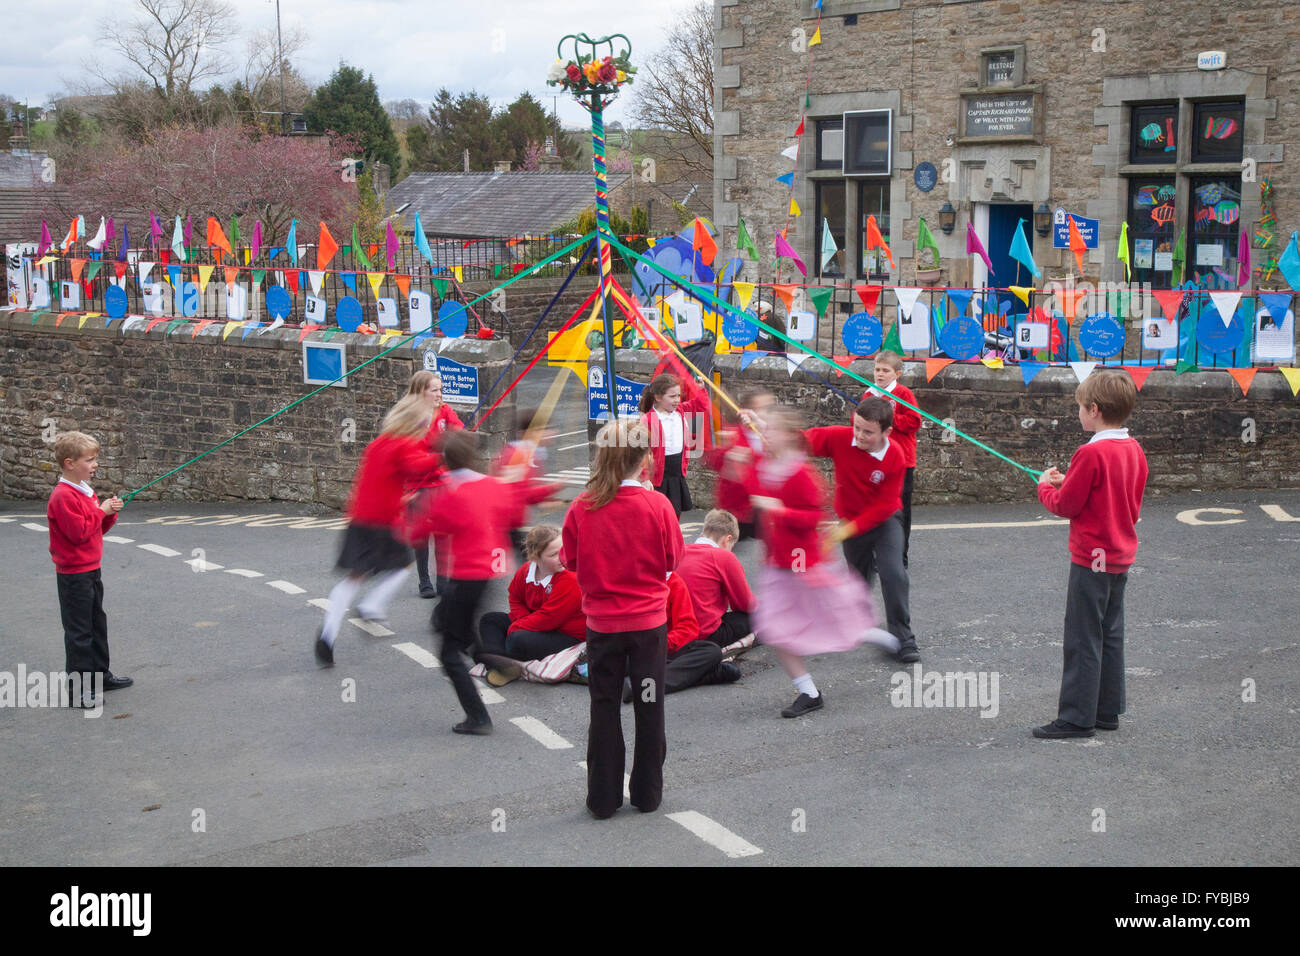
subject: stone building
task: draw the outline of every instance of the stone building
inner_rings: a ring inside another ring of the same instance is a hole
[[[1300,227],[1300,54],[1300,24],[1292,0],[1230,4],[1212,0],[1018,0],[823,0],[819,44],[807,46],[819,23],[813,0],[715,0],[716,91],[714,213],[729,248],[735,248],[736,224],[743,217],[763,259],[747,278],[772,281],[774,234],[782,228],[809,268],[809,281],[1000,287],[1018,283],[1009,245],[1020,218],[1045,278],[1078,272],[1068,251],[1053,247],[1056,210],[1098,221],[1097,248],[1087,252],[1083,279],[1122,281],[1124,265],[1115,259],[1122,222],[1127,222],[1134,258],[1133,282],[1169,289],[1173,248],[1185,229],[1187,275],[1215,288],[1235,287],[1238,239],[1243,226],[1250,237],[1261,215],[1261,179],[1271,179],[1278,223],[1273,247],[1250,249],[1255,267],[1279,253],[1293,229]],[[915,243],[921,216],[939,242],[941,274],[916,275]],[[863,249],[867,214],[875,215],[897,267]],[[992,257],[995,278],[965,250],[969,222]],[[824,220],[841,252],[823,270],[818,260]],[[775,178],[792,170],[799,217],[788,216],[791,188]],[[797,162],[781,156],[797,141]],[[850,294],[845,288],[835,298],[847,308]],[[793,137],[802,113],[804,135]]]

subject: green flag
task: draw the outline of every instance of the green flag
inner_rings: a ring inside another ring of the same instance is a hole
[[[1186,257],[1185,246],[1185,228],[1181,230],[1172,255],[1173,266],[1172,279],[1172,284],[1175,286],[1180,285],[1183,281],[1184,266]]]
[[[806,291],[815,308],[819,317],[824,317],[826,309],[830,300],[834,293],[834,287],[811,287]]]
[[[438,293],[439,299],[445,299],[448,284],[446,279],[434,278],[433,283]]]
[[[934,252],[936,264],[939,261],[940,253],[938,245],[927,225],[924,218],[920,218],[919,222],[916,246],[916,250],[918,255],[927,248],[932,248]]]
[[[92,280],[96,277],[103,265],[103,260],[97,260],[88,263],[87,267],[86,276],[86,280]]]
[[[881,347],[884,350],[888,350],[900,355],[904,354],[899,334],[897,321],[891,324],[888,332],[885,337]]]
[[[262,269],[257,269],[252,271],[252,286],[254,290],[262,283],[265,277],[266,270]]]
[[[1125,270],[1126,282],[1131,281],[1130,257],[1127,227],[1126,220],[1122,225],[1119,243],[1119,248],[1117,254],[1117,258],[1125,264]]]
[[[370,260],[366,255],[360,242],[359,243],[357,224],[354,223],[352,234],[352,240],[351,245],[355,252],[357,259],[366,271],[373,271],[373,267]]]
[[[232,249],[241,241],[241,237],[237,218],[236,214],[232,214],[228,238],[231,245]]]
[[[738,219],[737,249],[741,251],[747,251],[751,259],[757,262],[759,258],[754,244],[742,219]]]

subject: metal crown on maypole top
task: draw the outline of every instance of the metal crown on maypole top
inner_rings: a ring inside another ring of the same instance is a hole
[[[578,103],[591,113],[596,209],[596,230],[595,237],[600,265],[600,296],[605,356],[606,387],[611,420],[618,415],[612,320],[606,301],[609,293],[612,264],[611,248],[603,235],[611,233],[607,177],[606,150],[603,110],[614,99],[622,85],[631,82],[636,71],[629,61],[631,46],[627,37],[620,33],[594,40],[584,33],[564,36],[557,45],[557,58],[548,75],[548,85],[558,85],[573,94]],[[570,44],[572,56],[566,56],[566,42]],[[621,52],[616,52],[614,41],[620,41]]]

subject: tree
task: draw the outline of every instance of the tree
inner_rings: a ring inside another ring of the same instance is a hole
[[[280,39],[274,30],[269,28],[251,35],[246,42],[243,69],[231,92],[232,107],[239,120],[247,125],[254,125],[269,133],[278,133],[287,126],[280,113],[301,113],[313,90],[290,61],[305,47],[307,36],[301,26],[293,25]]]
[[[683,165],[712,171],[713,96],[714,92],[712,3],[700,0],[676,21],[667,33],[665,45],[638,71],[634,86],[633,115],[641,125],[674,133],[669,142],[677,141],[678,145],[673,150]]]
[[[407,98],[396,101],[389,101],[384,104],[384,108],[394,123],[409,123],[424,120],[426,112],[424,108],[417,100]]]
[[[305,117],[309,130],[316,132],[332,131],[336,133],[355,136],[367,160],[386,163],[392,169],[396,169],[399,161],[399,148],[391,123],[380,102],[373,76],[366,76],[360,69],[341,63],[327,83],[316,89],[306,106]]]
[[[223,72],[221,48],[234,31],[236,20],[235,8],[222,0],[136,0],[138,10],[134,19],[126,20],[116,16],[105,19],[100,29],[109,46],[139,70],[161,98],[169,101],[176,94],[194,90],[201,80],[219,77]],[[115,90],[125,84],[123,79],[98,73]]]
[[[496,139],[504,153],[500,158],[509,160],[517,167],[522,166],[527,158],[527,150],[529,142],[543,142],[552,131],[552,120],[539,101],[525,91],[498,114],[493,121],[496,131]]]

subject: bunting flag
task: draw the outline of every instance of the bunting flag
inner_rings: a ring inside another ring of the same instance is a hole
[[[82,273],[86,264],[87,260],[74,258],[69,261],[70,270],[73,282],[80,282]]]
[[[434,286],[440,300],[445,299],[448,286],[447,280],[440,278],[434,278],[433,281]]]
[[[94,280],[97,276],[101,269],[103,264],[103,260],[97,260],[89,263],[87,274],[87,280]]]
[[[399,274],[395,276],[397,285],[404,299],[410,296],[411,275]]]
[[[754,361],[760,357],[762,353],[755,351],[743,351],[740,356],[740,370],[743,371]]]
[[[738,219],[737,242],[737,247],[738,251],[747,251],[752,260],[758,261],[758,254],[755,246],[743,220],[744,219]]]
[[[296,218],[293,218],[286,239],[286,250],[292,264],[296,266],[298,262],[298,250],[296,236]]]
[[[1117,254],[1117,259],[1124,263],[1125,271],[1125,282],[1131,281],[1130,255],[1128,237],[1127,220],[1122,223]]]
[[[252,239],[251,256],[254,259],[258,257],[263,242],[262,227],[260,220],[256,220]]]
[[[433,259],[431,250],[420,219],[420,213],[417,211],[414,216],[414,236],[416,248],[424,258],[433,266]]]
[[[1260,301],[1269,312],[1273,319],[1276,326],[1280,329],[1283,325],[1286,313],[1289,308],[1291,297],[1290,293],[1261,293],[1259,297]]]
[[[906,315],[910,315],[916,302],[922,291],[920,288],[912,287],[896,287],[894,290],[898,302],[898,306],[901,314]]]
[[[178,263],[177,265],[167,265],[167,272],[168,278],[167,280],[174,290],[181,290],[181,267]]]
[[[1027,385],[1044,369],[1048,367],[1047,363],[1028,361],[1021,361],[1019,364],[1024,384]]]
[[[821,241],[821,270],[825,271],[830,261],[839,250],[834,238],[831,233],[828,219],[823,218],[822,223],[823,227]]]
[[[386,222],[385,245],[385,253],[387,264],[387,269],[391,272],[395,270],[397,253],[399,249],[399,243],[393,227],[392,220],[389,218]]]
[[[927,358],[925,363],[926,365],[926,379],[928,383],[944,368],[955,360],[948,358]]]
[[[353,252],[362,268],[367,271],[372,271],[374,267],[366,254],[359,241],[357,224],[355,222],[352,229],[352,236],[351,247]]]
[[[1076,375],[1079,382],[1083,382],[1093,371],[1099,363],[1095,361],[1075,361],[1068,363]]]
[[[1068,226],[1068,247],[1075,257],[1080,274],[1084,274],[1083,255],[1087,249],[1086,244],[1076,223],[1072,216],[1067,216]]]
[[[107,239],[106,222],[104,217],[101,217],[99,226],[94,236],[85,242],[89,248],[100,251]]]
[[[330,233],[325,223],[321,220],[317,252],[317,270],[325,270],[338,250],[338,245]]]
[[[1248,395],[1251,384],[1258,370],[1254,368],[1229,368],[1228,371],[1237,382],[1242,391],[1244,396]]]
[[[821,39],[820,26],[818,26],[815,31],[813,37],[808,42],[809,49],[813,46],[821,44]]]
[[[231,321],[226,323],[226,324],[222,331],[222,337],[223,341],[228,338],[231,333],[237,328],[242,328],[245,324],[241,321]]]
[[[779,257],[788,258],[794,261],[796,267],[802,275],[807,276],[807,270],[805,265],[795,251],[789,244],[784,237],[778,234],[775,238],[774,243],[776,255]]]
[[[309,270],[308,274],[313,296],[319,296],[325,274],[325,272],[320,270]]]
[[[43,257],[45,253],[53,244],[47,223],[43,220],[41,226],[41,231],[40,240],[36,254],[38,259]],[[125,249],[123,249],[123,257],[125,253]]]
[[[198,334],[205,328],[215,323],[218,320],[207,319],[203,319],[194,324],[192,331],[192,339],[197,337]]]
[[[176,213],[173,234],[171,242],[171,249],[178,259],[182,262],[186,261],[186,251],[183,242],[183,228],[180,215]]]
[[[1019,298],[1028,308],[1029,302],[1029,295],[1037,291],[1034,287],[1009,286],[1009,290]]]
[[[814,287],[807,290],[808,296],[815,308],[819,317],[824,317],[826,309],[835,291],[833,287]]]
[[[1153,366],[1123,366],[1133,379],[1137,390],[1140,392],[1147,379],[1155,367]]]
[[[968,222],[966,230],[966,254],[978,254],[986,265],[990,275],[995,275],[991,262],[985,249],[974,229],[972,224]]]
[[[220,224],[214,217],[209,217],[207,225],[206,238],[207,245],[215,252],[218,263],[222,263],[223,255],[233,255],[231,244]]]
[[[1155,297],[1160,304],[1165,318],[1169,320],[1177,319],[1185,293],[1184,291],[1172,290],[1152,290],[1151,294]]]
[[[1230,325],[1242,295],[1241,291],[1218,291],[1209,293],[1211,299],[1223,322],[1225,327]]]
[[[895,265],[890,248],[885,242],[873,214],[867,217],[865,244],[865,250],[879,248],[884,251],[890,263],[890,268],[894,269]]]
[[[793,136],[798,137],[803,135],[805,131],[805,122],[802,116],[796,129],[793,134]]]
[[[239,267],[226,267],[224,270],[225,281],[228,286],[238,281],[239,273]]]
[[[262,269],[256,269],[252,271],[252,291],[255,291],[265,278],[266,270]]]
[[[1300,368],[1279,367],[1277,370],[1283,375],[1287,382],[1293,393],[1293,397],[1300,393]]]
[[[114,221],[112,216],[107,217],[107,226],[106,230],[107,236],[107,240],[111,242],[115,241],[117,237]]]
[[[1025,220],[1020,217],[1009,251],[1009,256],[1017,261],[1027,269],[1034,278],[1039,278],[1042,272],[1034,260],[1031,250],[1023,229]]]
[[[367,272],[366,277],[372,289],[373,294],[376,299],[379,299],[380,289],[385,277],[385,273],[381,272]]]
[[[929,247],[934,250],[935,263],[938,263],[940,256],[940,252],[938,244],[922,216],[919,221],[917,238],[916,243],[916,256],[913,258],[919,258],[920,253]]]
[[[299,286],[300,274],[299,270],[286,270],[284,274],[287,283],[292,293],[295,298],[299,293]]]
[[[137,264],[138,283],[142,287],[149,277],[155,262],[142,261]]]
[[[82,329],[89,318],[100,316],[100,313],[86,313],[81,315],[78,322],[78,329]]]
[[[797,286],[790,284],[777,284],[773,286],[773,291],[781,301],[785,304],[787,311],[792,308],[793,296]]]
[[[1080,302],[1086,295],[1085,290],[1077,288],[1058,288],[1055,293],[1058,304],[1066,319],[1067,325],[1072,323],[1078,310]]]
[[[356,273],[346,272],[338,273],[338,275],[350,292],[356,293]]]
[[[1278,268],[1285,280],[1292,290],[1300,291],[1300,232],[1293,232],[1283,253],[1278,260]]]
[[[1239,287],[1246,287],[1249,283],[1252,274],[1251,267],[1250,244],[1244,227],[1240,234],[1237,252],[1238,266],[1237,282]]]
[[[123,261],[115,261],[114,266],[115,278],[120,285],[127,269],[127,263]]]
[[[705,265],[712,265],[717,252],[717,245],[700,219],[696,218],[692,224],[692,246],[694,251],[699,253],[700,258]]]
[[[797,161],[797,157],[799,146],[798,142],[781,151],[781,156],[792,161]]]
[[[794,182],[794,172],[789,172],[776,177],[776,180],[790,188],[793,188]]]
[[[814,358],[812,354],[800,352],[798,355],[786,354],[786,367],[788,376],[792,377],[795,371],[799,370],[809,360]]]
[[[894,322],[890,324],[889,330],[884,337],[881,350],[891,351],[897,354],[902,355],[904,351],[902,347],[898,323]]]
[[[1186,257],[1185,246],[1186,232],[1185,228],[1181,230],[1173,251],[1172,257],[1173,267],[1171,280],[1173,285],[1182,285]]]
[[[739,306],[742,311],[747,309],[752,297],[754,289],[754,283],[737,281],[733,283],[733,288],[736,294]]]
[[[1182,358],[1178,358],[1175,368],[1175,375],[1181,375],[1189,371],[1197,370],[1197,365]]]
[[[1002,358],[992,351],[990,351],[981,358],[981,363],[991,370],[996,370],[1004,368],[1004,363]]]
[[[124,223],[122,233],[122,240],[119,248],[118,261],[123,264],[127,262],[128,249],[130,245],[129,234],[129,227]],[[122,272],[118,272],[118,277],[121,278]]]
[[[790,200],[788,214],[791,216],[798,217],[802,214],[800,208],[792,196]]]
[[[213,265],[199,265],[197,268],[198,277],[199,281],[200,293],[204,292],[207,284],[215,268]]]
[[[873,315],[877,314],[875,311],[881,294],[883,290],[883,286],[879,285],[863,285],[859,284],[854,287],[855,292],[863,303],[865,311]]]
[[[949,288],[946,292],[949,299],[951,299],[955,307],[954,316],[964,315],[973,294],[973,290],[967,289],[955,289]]]
[[[451,268],[452,273],[458,283],[463,282],[463,267],[458,265]]]

